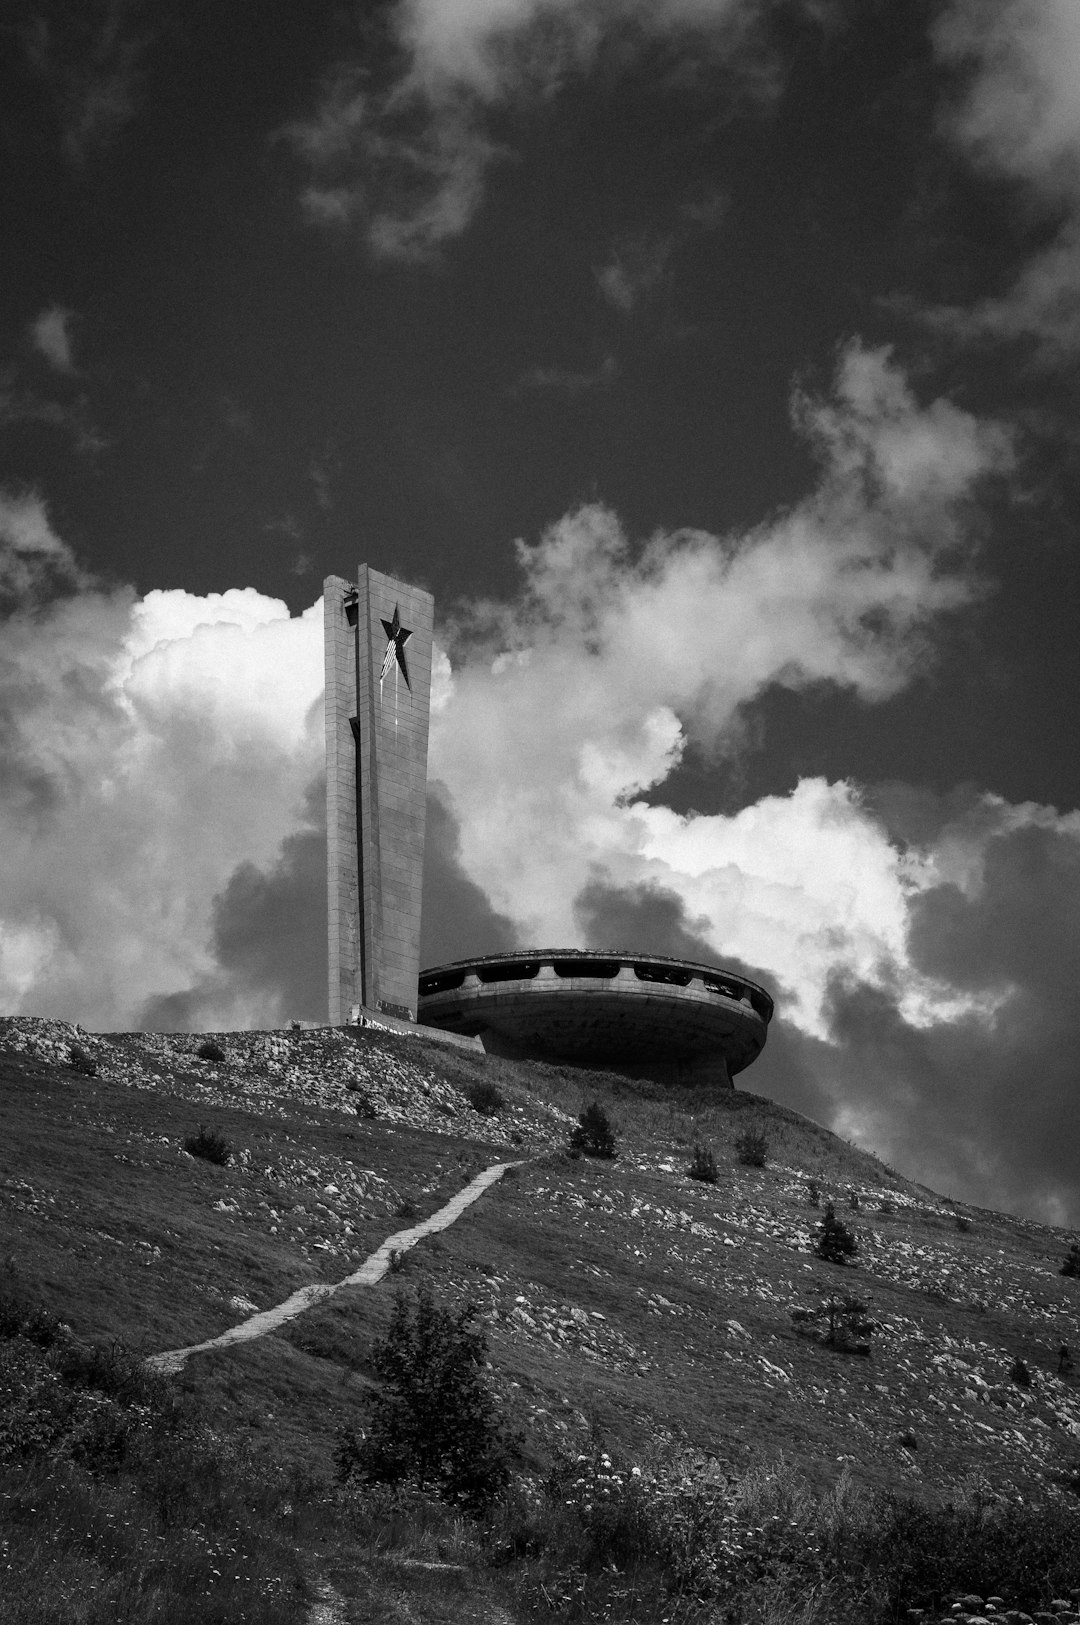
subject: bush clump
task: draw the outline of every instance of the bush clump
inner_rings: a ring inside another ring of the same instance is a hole
[[[183,1143],[184,1150],[193,1157],[199,1158],[220,1166],[228,1165],[231,1157],[231,1147],[228,1141],[219,1133],[200,1125],[197,1132],[186,1137]]]
[[[89,1053],[84,1046],[74,1043],[69,1046],[67,1065],[69,1069],[89,1077],[94,1077],[98,1075],[98,1063],[94,1056]]]
[[[878,1324],[868,1316],[868,1304],[851,1294],[831,1295],[814,1308],[796,1308],[791,1311],[796,1331],[803,1335],[814,1335],[826,1346],[842,1353],[865,1356],[870,1355],[870,1338]]]
[[[505,1104],[505,1098],[494,1082],[488,1079],[480,1079],[472,1082],[465,1089],[465,1095],[473,1109],[483,1116],[490,1117],[497,1115]]]
[[[854,1257],[858,1250],[858,1240],[843,1222],[836,1217],[833,1205],[830,1201],[825,1208],[813,1249],[816,1255],[827,1262],[842,1265]]]
[[[770,1149],[767,1135],[759,1129],[748,1129],[738,1136],[735,1142],[735,1148],[738,1160],[742,1165],[759,1168],[766,1166]]]
[[[252,1625],[287,1625],[306,1614],[306,1591],[295,1530],[283,1522],[282,1512],[301,1493],[295,1476],[251,1461],[243,1447],[202,1425],[193,1407],[178,1396],[170,1382],[121,1345],[86,1343],[12,1282],[0,1280],[0,1495],[4,1579],[0,1614],[13,1625],[78,1618],[86,1625],[185,1625],[189,1621],[249,1620]]]
[[[579,1115],[578,1122],[570,1136],[570,1147],[594,1158],[613,1159],[617,1156],[615,1128],[598,1101],[592,1101]]]
[[[351,1080],[346,1085],[346,1090],[352,1097],[352,1105],[357,1116],[369,1120],[376,1118],[378,1114],[377,1106],[367,1090],[355,1080]]]
[[[334,1459],[339,1482],[346,1483],[354,1474],[368,1483],[397,1484],[406,1482],[475,1511],[490,1505],[502,1492],[509,1478],[511,1451],[484,1375],[487,1347],[484,1331],[475,1324],[480,1311],[472,1301],[456,1312],[438,1306],[427,1288],[420,1288],[414,1305],[398,1295],[388,1333],[373,1348],[371,1360],[384,1388],[368,1402],[366,1433],[347,1426],[340,1430]]]
[[[1061,1275],[1074,1278],[1080,1278],[1080,1243],[1075,1242],[1071,1245],[1070,1250],[1059,1271]]]
[[[211,1062],[220,1064],[226,1061],[226,1053],[220,1044],[212,1038],[206,1038],[199,1044],[196,1053],[199,1058]]]
[[[718,1180],[718,1171],[715,1157],[711,1149],[696,1143],[688,1173],[690,1178],[709,1184],[716,1184]]]

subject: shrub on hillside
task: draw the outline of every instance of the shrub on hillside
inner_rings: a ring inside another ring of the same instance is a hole
[[[480,1114],[489,1117],[497,1115],[505,1104],[505,1099],[498,1087],[490,1079],[480,1079],[469,1083],[464,1092],[471,1106]]]
[[[1080,1278],[1080,1243],[1075,1242],[1071,1245],[1069,1253],[1063,1263],[1059,1272],[1063,1276],[1075,1278]]]
[[[767,1135],[759,1129],[748,1129],[738,1136],[735,1142],[735,1150],[740,1163],[747,1166],[761,1168],[765,1166],[769,1155],[769,1143]]]
[[[598,1101],[593,1101],[581,1113],[570,1137],[570,1146],[588,1156],[604,1159],[614,1159],[616,1155],[616,1145],[615,1128]]]
[[[369,1120],[376,1118],[378,1114],[377,1106],[368,1091],[360,1084],[354,1080],[350,1080],[346,1085],[347,1092],[352,1096],[352,1105],[357,1116]]]
[[[200,1125],[197,1132],[188,1136],[183,1143],[184,1150],[193,1157],[199,1158],[223,1167],[229,1163],[231,1155],[231,1147],[224,1137],[215,1131],[207,1129],[204,1125]]]
[[[797,1308],[791,1311],[796,1331],[803,1335],[813,1335],[825,1345],[843,1353],[865,1355],[870,1354],[870,1338],[878,1323],[868,1317],[868,1305],[862,1300],[849,1294],[831,1295],[814,1308]]]
[[[223,1063],[226,1059],[226,1053],[220,1044],[212,1038],[207,1038],[199,1044],[196,1053],[199,1058],[214,1063]]]
[[[256,1471],[236,1443],[205,1428],[176,1395],[171,1383],[121,1347],[83,1344],[60,1321],[4,1287],[0,1343],[0,1501],[4,1555],[1,1615],[13,1625],[78,1617],[88,1625],[186,1625],[190,1621],[250,1620],[253,1625],[288,1625],[307,1612],[296,1531],[281,1519],[286,1500],[298,1498],[298,1483],[261,1460]]]
[[[711,1184],[716,1184],[718,1180],[718,1172],[715,1157],[710,1148],[696,1144],[688,1174],[692,1179]]]
[[[98,1075],[98,1062],[81,1044],[75,1043],[70,1045],[67,1063],[68,1068],[86,1076],[93,1077]]]
[[[818,1181],[814,1178],[810,1178],[807,1183],[807,1197],[809,1204],[815,1208],[819,1206],[820,1198],[820,1186]]]
[[[407,1481],[474,1510],[487,1506],[503,1491],[509,1476],[510,1452],[484,1372],[488,1345],[483,1331],[475,1324],[479,1311],[473,1302],[455,1312],[438,1306],[427,1288],[420,1288],[414,1306],[403,1296],[397,1297],[388,1333],[374,1347],[371,1361],[384,1386],[369,1402],[366,1434],[346,1426],[339,1433],[335,1461],[339,1481],[345,1483],[355,1474],[367,1482],[394,1484]]]
[[[813,1249],[817,1256],[830,1263],[845,1264],[858,1252],[857,1238],[835,1215],[833,1205],[830,1201],[825,1208]]]
[[[93,1469],[117,1467],[149,1426],[177,1431],[182,1411],[171,1387],[117,1341],[107,1346],[81,1342],[59,1318],[18,1295],[5,1293],[0,1299],[0,1464],[25,1463],[36,1457],[80,1462]]]

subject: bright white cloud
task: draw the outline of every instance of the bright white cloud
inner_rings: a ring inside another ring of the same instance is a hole
[[[933,32],[939,58],[969,68],[965,92],[946,120],[950,135],[980,167],[1022,182],[1051,215],[1066,215],[1052,243],[1037,251],[1005,294],[980,301],[972,310],[941,310],[931,313],[937,322],[963,332],[1034,338],[1048,362],[1074,353],[1080,345],[1080,9],[1073,0],[951,0]]]
[[[41,312],[30,328],[33,345],[55,370],[62,373],[71,374],[75,373],[70,327],[72,312],[59,306],[53,306]]]
[[[191,985],[209,965],[212,901],[243,861],[269,864],[298,822],[305,789],[322,762],[320,606],[293,620],[283,604],[246,590],[199,600],[186,593],[107,593],[80,577],[78,591],[42,604],[45,589],[54,590],[54,565],[71,561],[39,512],[24,503],[14,540],[0,531],[0,579],[18,580],[24,605],[6,620],[0,664],[0,1008],[57,1014],[102,1027],[132,1024],[148,997]],[[254,1007],[221,1013],[242,1022],[261,1014]]]

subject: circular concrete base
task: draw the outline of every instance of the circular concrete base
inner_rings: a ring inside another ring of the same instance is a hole
[[[774,1002],[764,989],[741,976],[717,968],[657,956],[553,950],[538,950],[474,959],[423,971],[419,979],[418,1022],[448,1031],[479,1036],[486,1049],[502,1054],[557,1061],[672,1081],[708,1081],[723,1085],[755,1059],[764,1045]]]

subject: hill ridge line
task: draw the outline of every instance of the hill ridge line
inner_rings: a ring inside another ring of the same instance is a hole
[[[388,1273],[393,1254],[407,1251],[426,1236],[446,1229],[493,1184],[500,1180],[509,1169],[522,1166],[526,1158],[491,1165],[476,1176],[446,1204],[420,1223],[388,1236],[355,1272],[336,1283],[313,1283],[299,1289],[280,1303],[253,1315],[215,1337],[193,1345],[149,1356],[144,1363],[152,1370],[171,1375],[179,1372],[191,1356],[263,1337],[348,1286],[374,1286]]]

